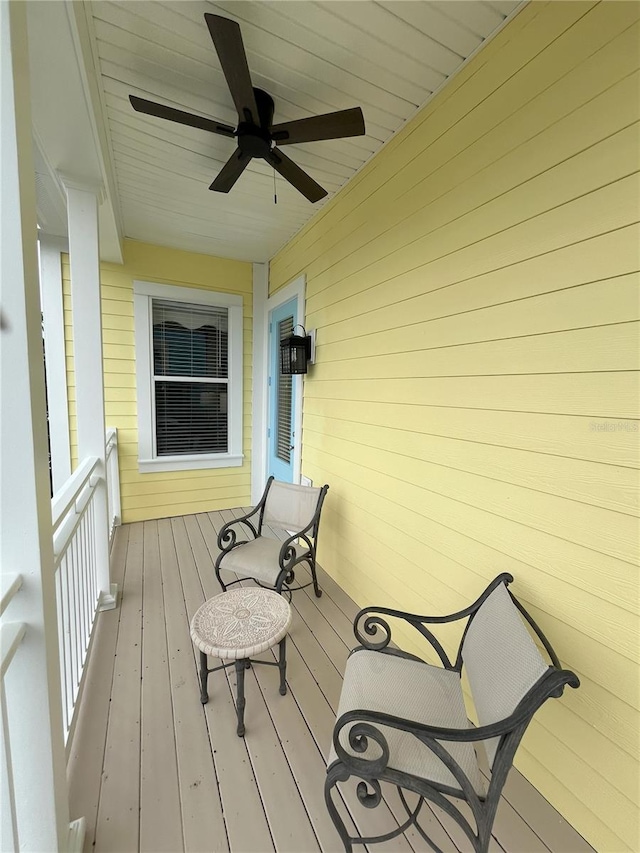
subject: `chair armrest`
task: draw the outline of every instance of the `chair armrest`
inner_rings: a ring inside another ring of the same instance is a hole
[[[253,534],[254,539],[258,538],[258,530],[251,520],[254,516],[259,515],[261,508],[260,502],[251,512],[230,521],[223,525],[218,534],[217,543],[221,551],[226,552],[238,545],[243,544],[249,539],[238,540],[238,532],[233,528],[237,525],[244,523]]]
[[[302,530],[291,535],[285,540],[282,543],[279,554],[279,565],[281,570],[286,570],[290,571],[297,563],[296,553],[294,543],[297,539],[302,539],[311,553],[313,553],[313,545],[306,533],[311,529],[312,525],[309,525]]]
[[[509,583],[513,581],[513,577],[507,572],[497,576],[477,600],[466,608],[455,613],[441,616],[420,615],[384,607],[372,606],[360,610],[354,621],[354,634],[363,647],[372,650],[380,650],[386,648],[391,640],[391,629],[389,625],[381,616],[390,616],[403,620],[412,626],[427,640],[437,653],[445,669],[457,670],[457,665],[452,664],[439,641],[425,625],[430,624],[442,624],[457,621],[473,614],[481,605],[496,587],[503,583]],[[364,636],[373,637],[377,634],[378,630],[384,631],[384,635],[382,639],[376,642]],[[363,622],[361,632],[359,622]]]

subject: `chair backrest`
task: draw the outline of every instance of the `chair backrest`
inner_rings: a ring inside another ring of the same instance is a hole
[[[548,671],[549,666],[543,659],[505,586],[502,582],[488,597],[472,617],[463,642],[462,655],[470,686],[479,724],[486,725],[499,721],[509,716],[532,687]],[[483,741],[490,767],[493,765],[499,743],[499,738]]]
[[[263,523],[293,532],[300,531],[307,527],[313,519],[316,512],[322,491],[321,488],[312,487],[286,483],[274,480],[269,489],[264,510]]]

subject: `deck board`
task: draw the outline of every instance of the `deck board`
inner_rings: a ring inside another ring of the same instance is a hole
[[[245,694],[247,703],[245,713],[246,735],[244,739],[276,850],[286,853],[297,853],[302,850],[316,851],[320,849],[268,710],[267,697],[279,698],[279,673],[274,667],[264,674],[271,684],[271,690],[261,692],[256,681],[256,676],[253,669],[245,673]],[[209,524],[208,516],[198,516],[197,520],[211,556],[217,551],[213,526]],[[207,598],[220,592],[216,578],[212,572],[208,571],[200,575]],[[224,671],[235,696],[235,671],[233,667]],[[299,814],[302,819],[296,819]]]
[[[182,849],[182,826],[173,704],[167,645],[165,608],[157,521],[151,521],[144,524],[144,535],[142,633],[143,642],[142,659],[140,804],[140,850],[144,853],[168,853]],[[158,744],[163,744],[164,748],[159,751]]]
[[[188,674],[197,673],[192,646],[179,566],[184,563],[185,536],[174,530],[170,521],[166,519],[158,522],[161,573],[165,601],[172,601],[172,607],[165,607],[167,643],[169,651],[169,666],[175,725],[175,736],[184,850],[224,850],[228,844],[220,797],[211,795],[219,791],[206,721],[199,703],[194,703]]]
[[[118,853],[142,851],[230,851],[237,853],[340,851],[341,844],[325,808],[323,790],[325,766],[348,652],[356,643],[351,625],[358,606],[319,568],[322,597],[317,599],[311,587],[293,594],[293,620],[287,647],[287,696],[278,695],[278,668],[255,666],[246,672],[246,738],[236,737],[235,672],[233,667],[209,675],[210,702],[204,708],[199,702],[198,655],[189,637],[189,619],[203,601],[220,591],[213,569],[220,526],[243,511],[229,510],[123,526],[117,532],[113,552],[113,577],[121,582],[122,599],[118,610],[98,615],[85,694],[69,756],[68,768],[72,817],[87,816],[88,826],[85,849]],[[594,853],[589,846],[514,769],[510,776],[494,827],[491,853]],[[338,807],[347,823],[371,835],[390,830],[404,814],[396,789],[385,790],[385,800],[374,810],[363,809],[352,786],[346,786]],[[438,812],[425,811],[425,824],[444,853],[467,853],[471,846],[458,827]],[[431,849],[415,830],[389,842],[367,848],[382,853],[421,852]]]
[[[79,699],[82,708],[70,746],[67,766],[69,783],[69,796],[78,814],[85,818],[87,844],[92,845],[94,840],[105,751],[105,745],[121,612],[118,608],[100,614],[93,634],[83,686]],[[130,527],[126,526],[118,529],[114,540],[112,554],[112,581],[122,590]]]
[[[142,662],[142,586],[143,564],[143,523],[137,523],[129,526],[129,537],[119,610],[120,617],[109,709],[104,758],[95,833],[94,848],[96,852],[139,849],[140,761],[141,740],[140,728]],[[97,619],[102,621],[104,614],[100,614]]]
[[[209,703],[204,707],[219,784],[223,810],[231,849],[240,851],[273,850],[274,846],[245,741],[235,736],[236,714],[232,693],[227,679],[219,672],[209,677]],[[213,594],[213,588],[208,585],[203,589],[202,578],[210,577],[215,582],[212,562],[195,516],[184,517],[185,532],[192,556],[181,565],[188,615],[192,616],[208,594]],[[197,680],[191,682],[191,690],[197,690]]]

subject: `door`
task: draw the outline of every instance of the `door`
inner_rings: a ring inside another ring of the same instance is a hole
[[[269,413],[268,436],[268,474],[283,482],[294,482],[293,470],[294,448],[296,443],[295,428],[295,398],[293,384],[294,376],[280,374],[280,341],[291,336],[297,321],[297,298],[293,298],[272,310],[269,317]]]

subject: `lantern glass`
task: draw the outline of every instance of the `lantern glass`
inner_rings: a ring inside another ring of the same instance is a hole
[[[307,371],[308,353],[309,345],[308,347],[307,337],[293,335],[288,338],[280,341],[280,358],[281,374],[285,375],[298,374],[305,374]]]

